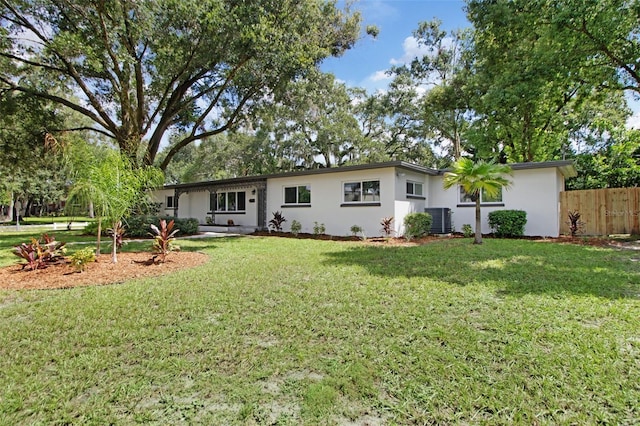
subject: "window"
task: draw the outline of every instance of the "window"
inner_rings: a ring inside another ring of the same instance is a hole
[[[423,196],[423,185],[424,184],[416,182],[408,181],[406,183],[406,194],[409,195],[419,196]]]
[[[174,196],[168,196],[166,197],[165,208],[168,209],[172,209],[175,207],[174,200]]]
[[[344,183],[343,188],[343,199],[345,203],[355,203],[380,202],[380,181],[376,180],[374,181],[350,182]]]
[[[284,204],[311,204],[311,190],[310,185],[299,185],[301,186],[284,187]]]
[[[219,212],[244,212],[246,209],[246,192],[242,191],[237,192],[219,192],[216,194],[211,194],[210,201],[210,207],[212,211]]]
[[[502,203],[502,187],[500,187],[499,191],[494,197],[490,197],[484,190],[481,192],[480,199],[481,203]],[[466,192],[462,186],[459,187],[460,195],[460,203],[475,203],[475,201],[471,195],[466,193]]]

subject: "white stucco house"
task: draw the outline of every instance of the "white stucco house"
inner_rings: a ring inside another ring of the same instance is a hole
[[[368,237],[381,235],[381,218],[393,216],[396,234],[403,235],[403,219],[408,213],[429,211],[434,217],[433,233],[445,233],[461,229],[463,224],[475,224],[474,203],[459,188],[443,189],[444,170],[438,170],[400,161],[382,163],[300,171],[167,186],[154,192],[155,201],[161,204],[161,214],[187,218],[197,218],[202,225],[210,223],[225,225],[230,221],[246,230],[265,229],[274,212],[280,211],[286,219],[282,229],[288,231],[293,220],[301,223],[303,232],[313,233],[314,223],[324,224],[327,235],[350,235],[352,225],[359,225]],[[488,212],[500,209],[519,209],[527,212],[526,235],[543,236],[558,236],[560,227],[559,193],[564,190],[565,178],[576,176],[576,169],[570,160],[538,163],[518,163],[509,165],[513,168],[512,186],[493,199],[482,199],[482,233],[491,232],[487,220]]]

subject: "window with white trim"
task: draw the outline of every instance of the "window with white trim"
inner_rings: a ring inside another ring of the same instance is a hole
[[[380,180],[372,180],[370,181],[346,182],[343,185],[343,199],[345,203],[357,203],[380,202]]]
[[[284,205],[303,204],[311,204],[311,185],[299,185],[297,186],[292,186],[284,187]]]
[[[211,194],[210,201],[210,207],[213,212],[242,212],[246,211],[246,191],[232,191],[230,192],[219,192],[215,194]]]
[[[174,196],[166,196],[165,203],[165,208],[168,209],[173,209],[175,206],[174,200]]]
[[[502,187],[500,187],[496,195],[492,197],[487,194],[483,189],[480,194],[480,203],[500,203],[503,201],[502,192]],[[459,189],[460,198],[459,196],[460,203],[465,204],[474,204],[475,202],[472,196],[466,192],[462,186],[460,186]]]
[[[418,182],[408,181],[406,183],[406,194],[408,195],[419,196],[423,196],[423,184]]]

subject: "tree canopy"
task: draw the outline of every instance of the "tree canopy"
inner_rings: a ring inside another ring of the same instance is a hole
[[[48,100],[72,109],[92,120],[91,128],[112,138],[124,154],[138,164],[152,164],[166,132],[180,130],[184,136],[165,156],[161,165],[163,169],[180,149],[192,142],[232,129],[241,114],[281,90],[289,80],[313,68],[326,57],[340,54],[355,42],[359,29],[359,14],[337,9],[335,1],[307,0],[234,1],[230,0],[128,0],[113,1],[83,0],[0,0],[0,91],[19,92]]]

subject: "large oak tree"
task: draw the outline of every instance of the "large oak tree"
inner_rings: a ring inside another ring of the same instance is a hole
[[[160,165],[163,170],[178,151],[193,142],[231,129],[246,110],[272,96],[284,87],[285,83],[313,68],[326,57],[340,54],[355,43],[359,28],[360,15],[338,9],[333,1],[303,0],[0,0],[0,92],[19,92],[49,100],[79,112],[92,120],[94,130],[113,138],[123,153],[142,164],[153,164],[164,135],[176,129],[185,136],[171,148]],[[30,79],[33,74],[43,78]],[[31,84],[44,80],[46,84]]]

